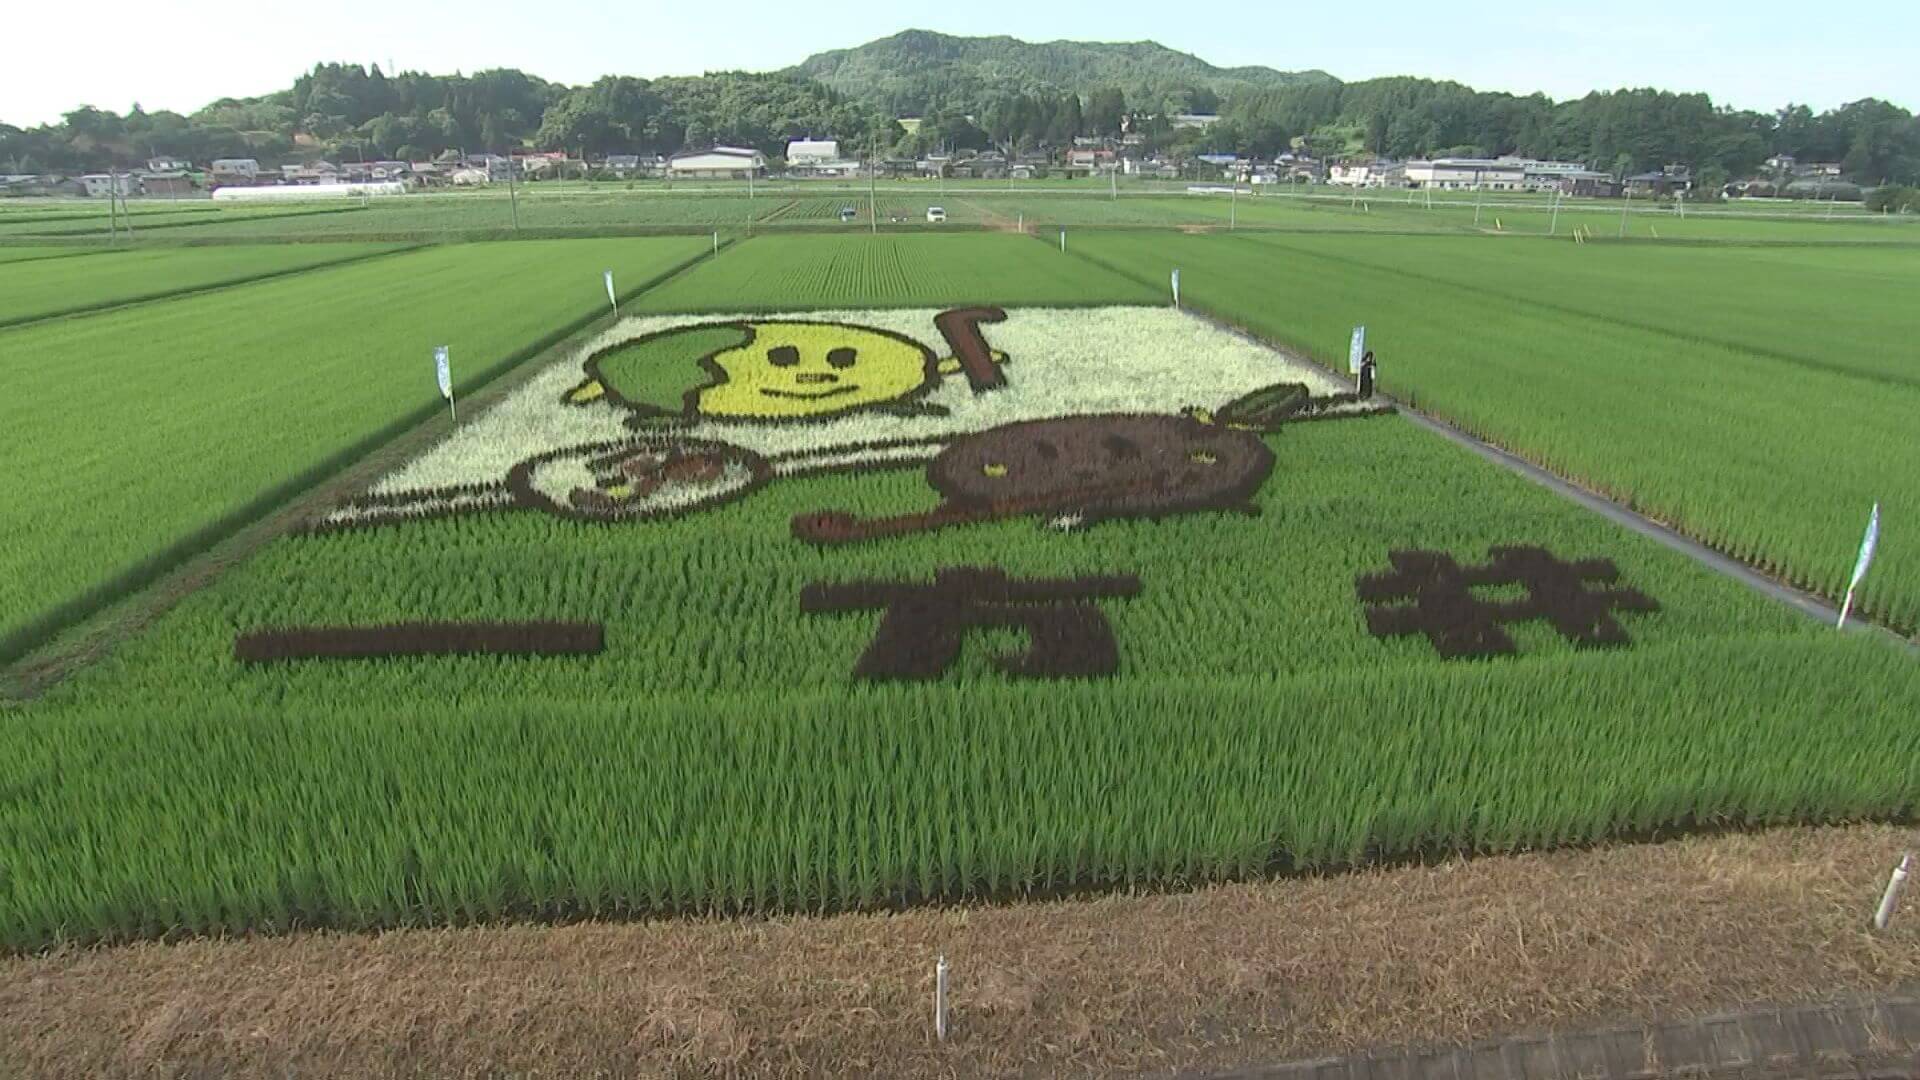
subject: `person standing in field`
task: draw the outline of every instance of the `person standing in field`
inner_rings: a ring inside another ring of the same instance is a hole
[[[1358,397],[1362,399],[1369,399],[1373,396],[1375,376],[1375,358],[1373,350],[1368,350],[1362,357],[1358,379]]]

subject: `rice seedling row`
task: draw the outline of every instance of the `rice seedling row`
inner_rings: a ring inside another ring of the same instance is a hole
[[[1812,368],[1855,374],[1874,381],[1920,388],[1920,366],[1897,344],[1920,338],[1920,313],[1910,299],[1920,286],[1920,253],[1901,249],[1680,247],[1655,252],[1642,245],[1595,244],[1570,253],[1561,245],[1538,241],[1462,243],[1452,239],[1274,236],[1262,238],[1290,253],[1395,272],[1416,284],[1465,287],[1532,307],[1592,315],[1628,326],[1666,331],[1687,342],[1699,341],[1802,362]]]
[[[289,246],[228,246],[174,250],[156,249],[129,250],[109,259],[70,259],[51,264],[33,261],[0,264],[0,327],[51,317],[263,279],[294,272],[353,261],[400,250],[392,245],[329,244]]]
[[[835,236],[762,236],[746,242],[642,297],[638,307],[650,311],[729,311],[801,306],[842,307],[971,302],[1045,305],[1152,299],[1152,291],[1119,275],[1031,257],[1032,240],[1006,235],[905,236],[887,234]]]
[[[1389,296],[1409,279],[1227,237],[1076,237],[1123,274],[1019,236],[761,237],[744,242],[622,307],[627,317],[575,348],[549,356],[500,402],[338,500],[1,725],[0,949],[170,934],[697,912],[828,910],[1129,885],[1176,885],[1438,852],[1500,851],[1689,827],[1908,815],[1920,783],[1920,667],[1879,635],[1837,634],[1388,414],[1323,371],[1163,302],[1163,255],[1182,259],[1186,294],[1210,306],[1235,301],[1310,344],[1344,330],[1352,293]],[[530,325],[533,266],[617,257],[618,245],[468,245],[302,276],[313,282],[416,260],[408,324],[366,317],[399,356],[426,310],[474,324],[455,359],[533,332],[467,269],[531,250],[512,295]],[[1673,334],[1452,293],[1429,297],[1418,328],[1480,337],[1495,351],[1556,333],[1603,352],[1626,394],[1642,347],[1671,349]],[[410,360],[403,385],[380,364],[337,364],[312,382],[281,380],[305,408],[268,420],[295,427],[337,386],[364,415],[363,381],[399,397],[431,386]],[[1621,409],[1591,384],[1536,359],[1528,390],[1540,434],[1579,432],[1580,410]],[[1689,437],[1732,442],[1741,424],[1779,420],[1770,394],[1805,395],[1818,372],[1750,356],[1759,365],[1725,425]],[[1439,346],[1375,315],[1386,373]],[[346,292],[306,296],[314,310],[376,309]],[[1863,429],[1897,431],[1892,407],[1859,417]],[[1668,387],[1698,425],[1708,401]],[[1469,325],[1497,305],[1517,329]]]
[[[1102,265],[1161,282],[1178,265],[1189,302],[1328,363],[1344,365],[1351,327],[1365,323],[1383,383],[1392,392],[1802,588],[1836,599],[1844,590],[1869,507],[1879,501],[1888,517],[1904,520],[1920,507],[1920,446],[1907,434],[1919,393],[1891,378],[1864,380],[1794,356],[1768,356],[1563,310],[1532,310],[1470,284],[1410,280],[1399,272],[1318,257],[1264,239],[1118,234],[1085,235],[1072,250]],[[1910,533],[1889,529],[1861,597],[1866,611],[1901,628],[1920,626],[1920,566]],[[1878,340],[1882,365],[1897,365],[1899,321],[1864,322],[1857,331]],[[1637,248],[1641,267],[1657,280],[1665,270],[1666,249]],[[1559,249],[1576,268],[1586,253],[1569,244]],[[1487,241],[1461,239],[1469,252]]]
[[[916,468],[792,478],[700,516],[596,526],[543,514],[480,514],[281,541],[0,731],[17,779],[0,806],[0,921],[7,947],[190,931],[455,924],[515,917],[830,909],[1110,886],[1188,883],[1443,850],[1502,851],[1678,826],[1904,813],[1917,781],[1911,711],[1920,699],[1910,659],[1870,638],[1824,634],[1775,606],[1389,417],[1299,425],[1264,438],[1285,469],[1257,498],[1261,513],[1110,522],[1075,536],[1004,520],[848,549],[816,550],[788,536],[787,520],[822,504],[879,513],[920,511],[930,499]],[[1021,579],[1123,571],[1139,575],[1138,596],[1097,602],[1122,649],[1115,675],[1060,682],[1012,677],[993,658],[1022,639],[984,634],[936,681],[861,683],[850,671],[875,632],[874,615],[811,616],[797,602],[810,582],[927,577],[931,566],[987,562]],[[1630,617],[1630,648],[1581,650],[1542,626],[1523,630],[1515,657],[1444,661],[1424,639],[1373,637],[1353,585],[1401,546],[1440,547],[1470,559],[1514,539],[1617,562],[1621,580],[1660,599],[1659,613]],[[403,618],[515,619],[532,613],[603,620],[606,650],[570,659],[478,657],[244,666],[230,657],[235,630],[271,623],[361,623]]]
[[[0,655],[15,656],[49,634],[409,424],[420,422],[440,404],[433,380],[431,347],[451,345],[458,389],[466,389],[606,308],[600,271],[612,267],[625,288],[634,288],[707,248],[692,238],[434,249],[121,311],[0,331],[0,451],[10,466],[9,510],[0,523]]]

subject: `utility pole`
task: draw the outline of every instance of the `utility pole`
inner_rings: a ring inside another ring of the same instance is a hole
[[[510,153],[507,158],[508,164],[510,202],[512,217],[512,227],[516,232],[519,228],[519,224],[517,212],[517,189],[515,175],[515,163]]]
[[[110,244],[118,244],[118,229],[117,206],[110,189],[109,196]],[[112,166],[109,167],[110,186],[113,182],[113,175]]]
[[[119,242],[119,228],[116,223],[119,219],[119,167],[115,165],[108,165],[108,229],[110,242]],[[127,221],[127,238],[132,241],[132,221]]]
[[[1230,232],[1237,228],[1237,181],[1230,184]]]
[[[1624,238],[1627,234],[1631,200],[1631,187],[1626,188],[1619,230],[1619,237]]]
[[[1475,189],[1476,193],[1474,225],[1478,226],[1481,220],[1482,206],[1484,195],[1484,185],[1477,171]]]
[[[1557,218],[1560,206],[1560,192],[1556,188],[1552,202],[1552,214],[1550,222],[1550,235],[1557,235]]]
[[[870,135],[870,159],[868,164],[869,174],[869,206],[870,230],[871,234],[877,234],[877,202],[875,188],[875,176],[877,168],[877,133]]]

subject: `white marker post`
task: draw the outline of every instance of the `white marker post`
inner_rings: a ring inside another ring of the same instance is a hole
[[[618,306],[612,269],[604,270],[603,276],[606,292],[615,315],[618,316]]]
[[[937,959],[934,1013],[935,1028],[937,1040],[944,1042],[948,1032],[947,1012],[948,965],[943,955]]]
[[[1843,628],[1851,608],[1857,588],[1865,576],[1875,553],[1879,530],[1879,508],[1875,502],[1845,596],[1836,629]]]
[[[1062,229],[1060,232],[1060,249],[1064,254],[1067,249],[1067,241],[1066,230]]]
[[[712,247],[713,254],[717,255],[718,249],[718,234],[716,229],[713,233],[713,249]]]
[[[1897,904],[1899,895],[1910,873],[1913,855],[1908,852],[1893,870],[1875,915],[1874,924],[1876,929],[1885,930],[1889,924],[1891,916]]]
[[[449,404],[451,419],[457,423],[457,413],[455,404],[450,371],[450,351],[448,346],[435,346],[434,353],[436,369],[436,378],[440,392]]]
[[[1349,370],[1356,380],[1356,390],[1358,387],[1358,382],[1366,349],[1365,341],[1366,329],[1365,325],[1355,326],[1351,333],[1349,353]]]
[[[1171,289],[1173,305],[1177,308],[1181,306],[1180,297],[1180,269],[1174,268],[1171,273]]]

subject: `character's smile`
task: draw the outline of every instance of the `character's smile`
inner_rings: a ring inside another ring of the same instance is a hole
[[[845,385],[810,392],[795,390],[783,390],[771,388],[761,388],[760,393],[765,396],[779,398],[814,400],[843,395],[856,392],[860,387],[851,385]]]

